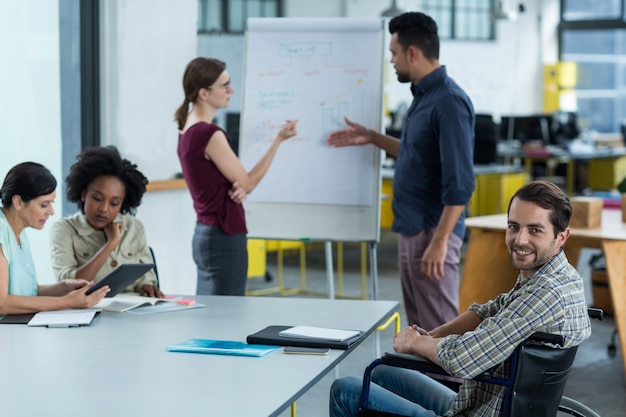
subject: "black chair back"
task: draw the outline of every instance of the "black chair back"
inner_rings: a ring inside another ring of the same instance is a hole
[[[510,392],[511,398],[510,417],[552,417],[556,416],[561,397],[565,388],[565,384],[577,351],[577,347],[566,349],[556,349],[534,341],[528,340],[522,344],[518,350],[517,367],[515,374],[514,389]]]

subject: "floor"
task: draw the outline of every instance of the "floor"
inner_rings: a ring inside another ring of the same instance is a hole
[[[625,374],[619,344],[615,356],[611,357],[608,353],[608,348],[615,325],[612,317],[607,317],[602,321],[593,320],[593,334],[579,348],[573,369],[568,379],[565,394],[584,403],[593,409],[603,417],[626,417],[626,391]],[[384,352],[392,350],[391,340],[394,332],[392,325],[387,330],[376,332],[365,341],[341,363],[339,367],[322,379],[296,402],[296,412],[298,417],[319,417],[328,415],[328,399],[329,387],[335,378],[347,375],[361,375],[365,367],[375,358]],[[400,300],[399,274],[397,267],[397,252],[395,235],[384,233],[378,246],[377,256],[378,260],[379,300]],[[306,262],[306,288],[310,293],[304,292],[286,296],[293,297],[319,297],[321,293],[327,293],[327,281],[325,259],[323,246],[307,249]],[[361,298],[361,250],[358,244],[345,244],[343,251],[343,284],[342,297]],[[299,254],[295,253],[286,253],[284,257],[283,279],[285,288],[299,288],[300,284]],[[259,289],[275,287],[277,274],[276,254],[268,254],[268,272],[271,282],[264,278],[254,278],[249,280],[249,289]],[[371,283],[368,276],[367,288],[369,293],[366,297],[371,298]],[[337,271],[335,265],[335,291],[338,292]],[[288,409],[279,417],[289,417],[292,412]],[[404,311],[400,311],[403,326],[405,326]],[[337,257],[335,245],[333,257]],[[267,294],[274,297],[279,294]]]

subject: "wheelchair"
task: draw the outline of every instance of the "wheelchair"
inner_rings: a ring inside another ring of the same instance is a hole
[[[532,335],[518,346],[510,358],[511,363],[509,377],[505,379],[492,376],[488,370],[473,380],[498,385],[505,387],[505,394],[502,417],[553,417],[569,415],[579,417],[600,417],[597,413],[580,402],[562,395],[566,381],[576,354],[577,346],[567,349],[556,348],[546,345],[546,343],[563,346],[563,336],[539,332]],[[437,376],[450,377],[443,369],[428,359],[410,354],[387,353],[374,361],[365,369],[359,411],[359,417],[403,417],[396,414],[383,413],[379,411],[368,409],[370,384],[372,373],[377,366],[382,365],[411,369],[425,373],[437,380]],[[602,320],[603,310],[589,308],[590,317]],[[439,381],[449,386],[449,381]]]

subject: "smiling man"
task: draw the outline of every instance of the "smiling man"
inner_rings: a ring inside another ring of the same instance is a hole
[[[569,200],[562,190],[550,182],[534,181],[518,189],[509,203],[506,243],[513,266],[520,270],[516,284],[511,290],[484,304],[472,304],[468,310],[453,320],[428,332],[417,326],[407,327],[394,337],[394,351],[425,356],[442,367],[451,375],[461,378],[472,378],[488,370],[496,377],[507,378],[510,366],[505,362],[517,346],[536,331],[564,335],[564,348],[576,346],[589,336],[591,331],[582,280],[576,269],[568,262],[563,249],[570,233],[568,226],[572,211]],[[463,383],[458,393],[416,371],[380,366],[373,373],[370,395],[370,406],[379,411],[415,416],[469,416],[494,417],[501,415],[505,388],[469,380]],[[330,416],[357,416],[362,382],[356,376],[337,379],[331,389]]]

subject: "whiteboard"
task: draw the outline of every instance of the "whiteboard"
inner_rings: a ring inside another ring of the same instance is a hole
[[[244,86],[239,143],[239,155],[246,170],[252,169],[269,147],[277,132],[287,119],[298,118],[298,135],[282,143],[268,172],[244,204],[250,237],[267,239],[345,241],[379,241],[381,151],[373,145],[333,148],[325,143],[329,132],[345,128],[344,116],[375,130],[381,131],[382,121],[383,44],[384,30],[382,19],[338,18],[251,18],[247,21]]]

